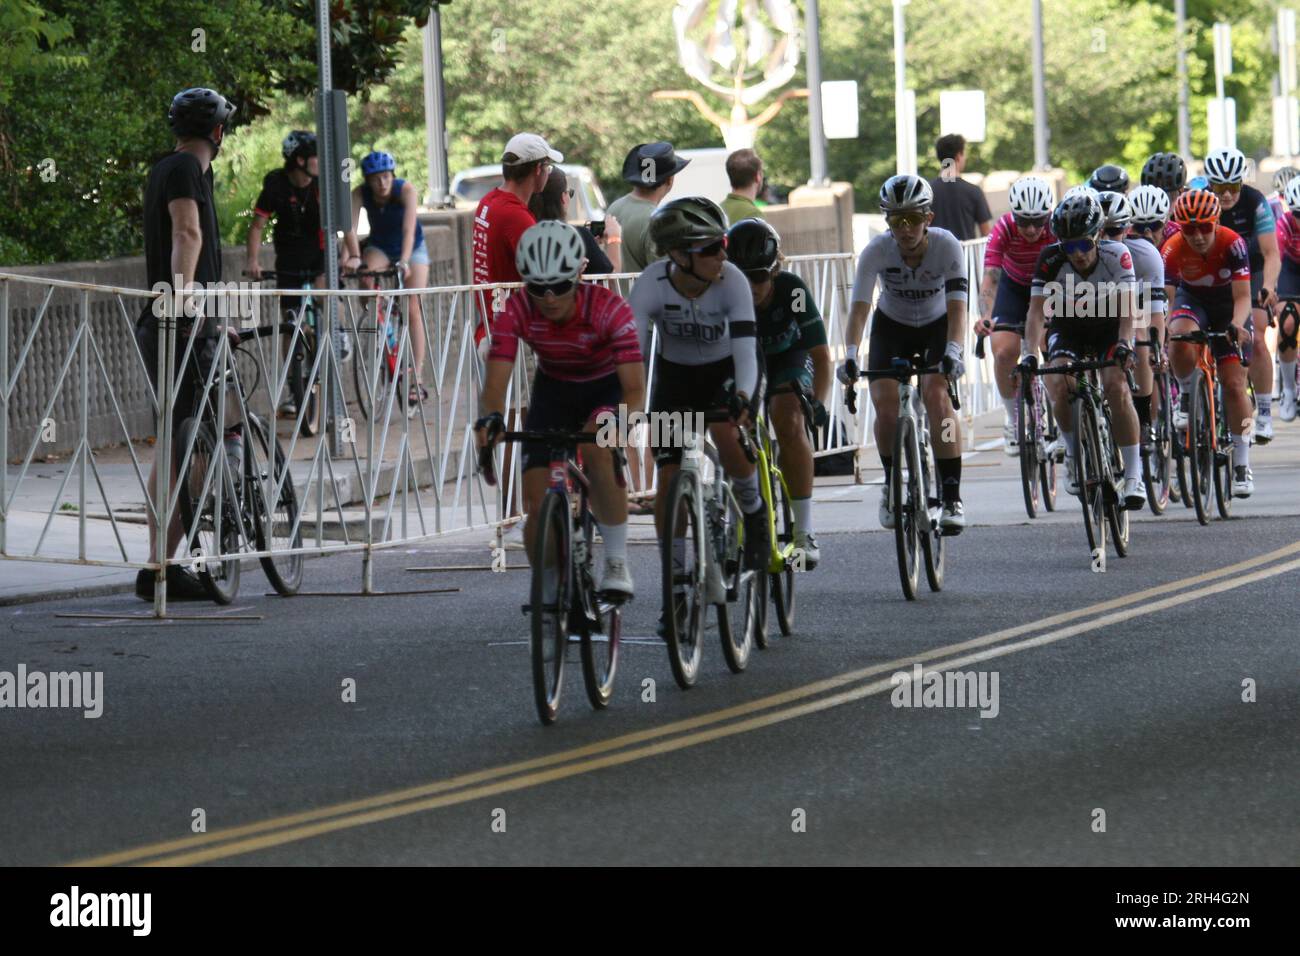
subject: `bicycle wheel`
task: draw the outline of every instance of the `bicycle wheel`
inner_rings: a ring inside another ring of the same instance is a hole
[[[283,552],[302,548],[301,528],[298,524],[299,507],[292,476],[288,468],[283,449],[277,438],[274,443],[274,458],[272,458],[267,426],[259,419],[249,415],[249,441],[246,441],[245,468],[247,503],[256,533],[257,550]],[[274,589],[283,596],[291,596],[299,590],[302,581],[304,557],[302,553],[287,554],[282,553],[260,558],[261,565]],[[283,478],[283,482],[272,508],[267,506]]]
[[[621,640],[622,609],[620,604],[602,600],[596,592],[591,576],[595,519],[588,510],[583,516],[581,527],[587,558],[580,570],[580,579],[590,605],[591,617],[584,614],[581,623],[581,654],[585,686],[589,701],[594,709],[604,709],[611,699]]]
[[[1018,425],[1019,459],[1025,508],[1030,519],[1037,517],[1039,494],[1040,462],[1038,456],[1039,446],[1038,442],[1041,432],[1035,393],[1031,383],[1033,376],[1022,374],[1018,390],[1017,411]]]
[[[783,569],[770,575],[769,584],[776,610],[777,623],[782,636],[792,636],[796,605],[795,585],[798,572],[795,564],[787,555],[791,554],[794,546],[794,524],[790,497],[783,475],[778,471],[773,471],[772,491],[773,495],[773,506],[776,524],[776,543],[778,552],[783,556]],[[759,647],[766,646],[766,635]]]
[[[1059,433],[1051,403],[1041,379],[1036,378],[1034,387],[1040,415],[1039,439],[1040,443],[1039,459],[1040,463],[1040,473],[1039,477],[1040,499],[1048,512],[1056,511],[1057,489],[1057,462],[1055,457],[1047,453],[1046,449],[1049,444],[1059,439]]]
[[[374,407],[373,395],[383,395],[386,343],[381,343],[375,319],[375,310],[367,303],[357,323],[354,351],[351,363],[357,403],[363,417],[369,421]],[[379,369],[372,395],[371,378],[376,368]]]
[[[545,726],[554,723],[558,712],[568,640],[570,600],[572,592],[571,567],[570,514],[567,496],[552,490],[544,496],[538,515],[532,567],[532,583],[530,600],[532,677],[535,703],[540,720]]]
[[[721,529],[722,553],[713,555],[730,599],[738,601],[739,620],[733,620],[726,602],[715,605],[719,634],[726,662],[733,674],[744,670],[754,643],[756,628],[766,611],[766,572],[750,571],[743,567],[742,513],[729,486],[724,486],[725,511],[721,518],[725,524]]]
[[[1094,555],[1104,553],[1106,533],[1105,524],[1105,502],[1103,490],[1104,474],[1100,441],[1095,416],[1095,408],[1088,399],[1081,397],[1075,399],[1073,408],[1079,446],[1077,458],[1077,478],[1089,547]]]
[[[661,547],[665,634],[674,678],[682,689],[690,689],[697,679],[701,657],[704,622],[704,583],[701,563],[704,559],[704,531],[699,525],[695,478],[689,473],[679,471],[673,479],[667,495],[667,536]],[[682,551],[675,562],[674,543],[682,541]]]
[[[1153,420],[1154,439],[1146,454],[1142,456],[1143,472],[1147,493],[1148,504],[1153,514],[1162,515],[1169,501],[1172,469],[1172,429],[1167,398],[1168,390],[1164,381],[1165,373],[1156,373],[1152,396],[1158,396],[1160,403]]]
[[[937,471],[932,448],[926,441],[919,449],[921,460],[921,495],[927,506],[927,513],[920,525],[920,535],[927,581],[931,591],[937,592],[942,589],[944,580],[946,544],[937,517],[931,514],[941,506],[941,499],[933,494]]]
[[[912,601],[917,598],[921,558],[919,541],[921,521],[929,518],[922,503],[918,512],[917,504],[922,502],[919,470],[916,466],[916,440],[914,419],[902,416],[897,423],[892,470],[891,489],[895,528],[895,538],[900,580],[905,598]]]
[[[1190,403],[1188,423],[1190,451],[1188,462],[1191,484],[1191,494],[1198,522],[1203,525],[1208,524],[1210,513],[1210,501],[1213,490],[1214,457],[1213,436],[1210,427],[1210,409],[1207,380],[1203,372],[1198,368],[1192,375],[1192,399]]]
[[[185,550],[193,559],[193,567],[204,588],[216,603],[225,605],[233,601],[238,592],[240,575],[240,562],[237,556],[240,549],[242,520],[223,446],[215,440],[213,429],[206,420],[197,425],[192,417],[186,420],[178,430],[177,448],[178,504],[184,532]],[[222,487],[221,527],[218,541],[216,489],[220,482]],[[180,461],[192,434],[194,446],[187,467]]]
[[[1232,497],[1231,489],[1233,456],[1231,439],[1225,415],[1221,383],[1216,383],[1216,448],[1214,458],[1214,485],[1216,504],[1220,518],[1226,520],[1231,517]]]
[[[1104,486],[1107,522],[1109,526],[1112,544],[1117,556],[1124,557],[1128,554],[1130,518],[1121,496],[1116,486],[1121,483],[1124,472],[1122,454],[1115,443],[1108,411],[1103,413],[1106,417],[1106,426],[1104,446],[1109,456],[1109,466],[1104,470],[1105,480]]]
[[[301,341],[295,349],[294,366],[290,371],[290,385],[301,422],[299,430],[303,437],[314,437],[320,433],[323,418],[319,372],[315,381],[310,381],[312,368],[316,353],[316,338],[314,332],[304,328]]]

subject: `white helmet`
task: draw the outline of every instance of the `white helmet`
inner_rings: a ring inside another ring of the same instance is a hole
[[[1012,185],[1009,192],[1009,206],[1014,215],[1029,218],[1044,218],[1050,215],[1054,200],[1054,196],[1050,185],[1041,178],[1030,176],[1017,179]]]
[[[1226,148],[1212,151],[1206,158],[1204,164],[1204,174],[1211,184],[1234,184],[1243,182],[1246,168],[1246,158],[1240,150],[1233,148]]]
[[[1292,212],[1300,212],[1300,176],[1292,178],[1286,185],[1285,194],[1285,200],[1286,204]]]
[[[1090,194],[1100,202],[1100,194],[1094,189],[1086,184],[1081,184],[1070,188],[1062,197],[1062,202],[1077,195],[1084,194]]]
[[[1099,197],[1105,215],[1104,228],[1116,228],[1129,225],[1133,218],[1133,212],[1131,204],[1125,194],[1114,191],[1101,191]]]
[[[515,256],[516,267],[524,282],[545,285],[578,279],[586,260],[586,253],[582,238],[574,226],[558,220],[544,220],[528,228],[520,237]]]
[[[1128,198],[1133,211],[1132,222],[1140,223],[1164,222],[1168,220],[1171,206],[1167,192],[1159,187],[1151,185],[1138,186]]]

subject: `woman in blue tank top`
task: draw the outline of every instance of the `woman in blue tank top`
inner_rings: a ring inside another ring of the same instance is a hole
[[[362,161],[363,183],[352,191],[352,227],[345,237],[343,271],[352,271],[362,265],[368,270],[382,270],[394,265],[400,271],[403,288],[428,288],[429,258],[422,227],[417,218],[418,200],[416,189],[411,183],[395,177],[395,161],[389,153],[371,152]],[[419,295],[401,297],[409,309],[407,316],[414,361],[414,375],[409,375],[408,415],[429,395],[422,385],[426,340]],[[359,214],[363,206],[366,210],[370,231],[363,259],[357,236]],[[373,287],[373,280],[366,280],[367,287]]]

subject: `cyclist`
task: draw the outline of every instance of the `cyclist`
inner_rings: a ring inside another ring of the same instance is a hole
[[[1099,193],[1112,192],[1127,194],[1130,186],[1130,179],[1127,171],[1118,165],[1106,164],[1095,169],[1089,178],[1087,185]]]
[[[1133,208],[1127,196],[1119,192],[1100,192],[1099,197],[1105,216],[1103,231],[1106,239],[1123,243],[1131,254],[1138,291],[1138,312],[1133,319],[1135,338],[1146,341],[1163,342],[1164,315],[1167,302],[1164,281],[1164,263],[1156,246],[1147,239],[1130,235],[1134,214]],[[1154,442],[1151,413],[1154,377],[1149,355],[1140,354],[1134,369],[1136,388],[1133,399],[1140,426],[1141,445],[1148,447]]]
[[[1143,167],[1141,174],[1141,184],[1157,187],[1165,192],[1171,206],[1187,186],[1187,175],[1186,166],[1181,156],[1175,153],[1159,152],[1149,157]],[[1171,236],[1179,232],[1178,225],[1171,220],[1164,225],[1161,246]]]
[[[813,449],[809,441],[801,405],[794,392],[797,384],[809,397],[816,428],[822,429],[830,418],[821,397],[829,394],[833,373],[825,327],[810,290],[798,276],[781,268],[780,238],[775,228],[764,220],[750,218],[735,223],[727,233],[727,256],[748,278],[754,302],[758,336],[764,358],[771,419],[777,435],[780,467],[789,487],[795,531],[795,544],[803,553],[806,571],[815,568],[820,559],[812,521]]]
[[[1018,455],[1018,385],[1016,365],[1023,350],[1024,327],[1029,304],[1030,285],[1041,249],[1055,241],[1049,222],[1054,198],[1051,186],[1043,178],[1022,177],[1013,183],[1009,192],[1010,210],[995,223],[986,246],[980,292],[980,318],[975,331],[989,337],[993,352],[996,384],[1006,410],[1003,432],[1006,455]]]
[[[1161,248],[1172,307],[1168,325],[1170,334],[1185,334],[1198,328],[1221,333],[1231,328],[1241,349],[1241,357],[1221,338],[1212,341],[1232,441],[1233,467],[1232,495],[1236,497],[1250,497],[1254,481],[1249,465],[1249,442],[1244,432],[1252,417],[1246,389],[1246,373],[1241,363],[1250,361],[1252,340],[1248,330],[1251,318],[1250,267],[1246,242],[1234,231],[1220,224],[1220,201],[1209,191],[1191,191],[1180,196],[1173,206],[1173,218],[1182,229]],[[1191,380],[1196,362],[1195,343],[1170,343],[1169,354],[1171,370],[1181,387],[1179,406],[1173,417],[1176,428],[1187,428]]]
[[[966,329],[967,274],[961,245],[949,231],[931,226],[933,194],[929,183],[917,176],[902,174],[886,180],[878,197],[890,231],[872,239],[860,254],[851,299],[850,320],[845,339],[847,359],[836,372],[841,382],[851,389],[858,383],[857,347],[872,310],[871,300],[879,279],[881,294],[871,326],[867,366],[870,394],[875,412],[874,433],[885,476],[879,513],[882,527],[894,527],[889,485],[898,409],[898,390],[895,380],[880,375],[889,371],[895,358],[910,358],[919,352],[926,366],[942,365],[948,378],[959,378],[964,372],[963,354]],[[922,375],[920,385],[930,421],[943,502],[940,526],[944,534],[959,534],[966,524],[960,493],[961,463],[961,430],[949,426],[955,419],[944,375]]]
[[[426,288],[430,262],[422,227],[418,220],[418,195],[414,184],[395,177],[395,159],[387,152],[373,151],[362,159],[363,182],[352,191],[352,227],[345,237],[345,259],[342,265],[345,270],[353,271],[363,263],[357,235],[360,210],[364,207],[367,213],[370,231],[364,253],[364,265],[367,270],[385,270],[392,264],[401,274],[404,288]],[[408,412],[414,412],[417,405],[429,396],[422,383],[425,348],[425,332],[422,320],[419,294],[401,297],[409,310],[407,314],[414,370],[414,381],[408,380]],[[367,279],[362,282],[368,288],[374,288],[373,280]]]
[[[506,396],[520,341],[527,342],[537,362],[524,430],[597,430],[595,418],[600,412],[644,407],[645,377],[635,318],[627,302],[613,290],[579,281],[587,263],[585,245],[577,230],[567,223],[549,219],[526,229],[516,248],[516,266],[525,286],[508,297],[503,310],[495,314],[480,407],[484,414],[474,425],[479,448],[496,441],[505,427]],[[634,586],[627,568],[627,496],[617,479],[615,453],[593,445],[581,447],[582,466],[591,483],[591,503],[604,541],[605,557],[600,589],[632,596]],[[536,531],[531,516],[537,515],[549,483],[549,449],[542,443],[525,443],[523,450],[523,497],[528,519],[524,533],[527,554],[532,561]]]
[[[1275,172],[1272,182],[1274,192],[1267,198],[1274,216],[1275,222],[1280,220],[1288,211],[1285,194],[1287,184],[1300,173],[1294,167],[1284,166]]]
[[[1246,158],[1238,149],[1220,149],[1209,154],[1205,161],[1205,173],[1210,189],[1219,199],[1221,207],[1220,219],[1223,226],[1235,232],[1247,241],[1251,279],[1252,320],[1248,328],[1253,334],[1253,359],[1249,371],[1258,410],[1253,439],[1263,445],[1273,438],[1271,408],[1273,381],[1273,358],[1266,339],[1267,323],[1265,307],[1277,308],[1276,288],[1280,263],[1273,213],[1263,193],[1245,182]]]
[[[1288,211],[1278,220],[1277,237],[1283,256],[1277,291],[1280,299],[1293,301],[1300,300],[1300,220],[1296,217],[1300,209],[1300,176],[1295,176],[1286,184],[1285,195]],[[1278,319],[1278,344],[1282,392],[1280,414],[1283,421],[1292,421],[1297,417],[1296,376],[1298,319],[1292,311]]]
[[[649,356],[652,326],[658,328],[656,379],[650,406],[652,414],[678,411],[699,412],[730,404],[736,421],[710,424],[709,431],[744,517],[745,563],[750,570],[765,568],[770,545],[765,512],[754,464],[746,458],[739,440],[739,429],[747,425],[749,404],[758,398],[759,369],[754,307],[747,280],[737,267],[726,260],[727,220],[719,205],[705,198],[691,195],[665,203],[650,216],[649,237],[652,245],[663,257],[648,264],[632,286],[629,301],[636,316],[642,353]],[[667,489],[679,469],[683,450],[677,442],[655,449],[659,489]],[[658,494],[655,501],[655,524],[661,543],[668,520],[666,495]],[[685,571],[686,541],[674,540],[672,562]],[[661,614],[660,633],[666,628]]]
[[[1102,237],[1105,215],[1099,195],[1090,189],[1063,200],[1053,213],[1052,228],[1059,241],[1041,252],[1033,283],[1026,332],[1027,342],[1039,341],[1047,313],[1052,317],[1045,362],[1051,367],[1085,360],[1091,355],[1119,363],[1100,370],[1102,385],[1111,410],[1114,441],[1122,454],[1124,469],[1123,500],[1129,511],[1144,507],[1147,493],[1142,479],[1138,421],[1124,372],[1134,359],[1133,329],[1138,307],[1132,254],[1123,243]],[[1072,415],[1070,385],[1062,376],[1052,375],[1046,382],[1065,447],[1067,491],[1077,496],[1079,489],[1074,463],[1079,443]],[[1031,370],[1038,366],[1038,356],[1031,352],[1022,359],[1022,367]]]

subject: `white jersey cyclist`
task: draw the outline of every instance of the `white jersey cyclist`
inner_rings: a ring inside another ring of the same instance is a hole
[[[904,264],[897,240],[888,232],[873,238],[860,254],[850,302],[871,303],[874,290],[879,281],[880,296],[876,306],[877,312],[900,324],[918,327],[946,318],[948,301],[966,301],[968,288],[967,273],[961,244],[951,232],[936,226],[927,229],[928,243],[922,262],[914,269]]]

